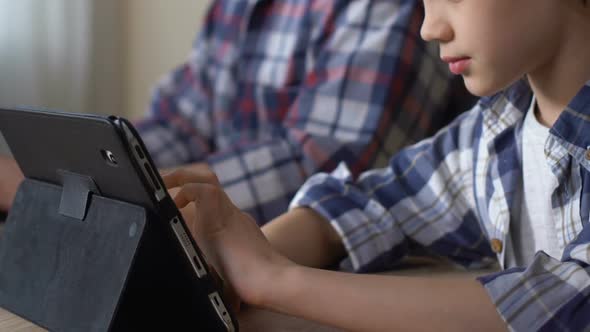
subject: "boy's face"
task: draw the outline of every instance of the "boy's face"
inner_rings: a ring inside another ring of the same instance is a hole
[[[473,94],[481,96],[493,94],[508,86],[525,75],[546,68],[553,59],[555,50],[559,49],[560,36],[565,28],[558,22],[563,22],[563,8],[560,4],[562,0],[424,0],[426,15],[421,32],[423,39],[439,41],[441,58],[449,63],[451,71],[464,77],[466,86]]]

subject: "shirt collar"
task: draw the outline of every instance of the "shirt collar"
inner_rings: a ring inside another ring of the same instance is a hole
[[[590,81],[588,81],[580,90],[559,117],[550,132],[567,150],[574,159],[588,170],[590,170]]]
[[[511,128],[516,125],[519,121],[522,121],[524,115],[530,106],[532,100],[533,94],[531,89],[525,79],[518,81],[504,91],[490,97],[485,97],[480,100],[480,105],[483,110],[483,137],[488,143],[492,143],[494,139],[507,129]]]
[[[590,80],[579,91],[559,117],[550,132],[574,159],[590,171]],[[523,117],[530,106],[533,94],[528,82],[524,79],[517,82],[505,90],[491,97],[482,98],[480,104],[484,110],[483,117],[483,130],[484,138],[490,143],[504,131],[516,125]]]
[[[586,149],[590,146],[590,81],[588,81],[581,89],[559,117],[551,130],[552,134],[579,148]]]

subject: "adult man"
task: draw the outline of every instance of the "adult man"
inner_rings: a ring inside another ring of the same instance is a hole
[[[386,164],[387,157],[399,148],[432,133],[455,115],[443,112],[449,104],[451,80],[445,65],[438,60],[438,51],[421,41],[418,33],[424,12],[418,1],[351,1],[347,0],[227,1],[220,0],[213,3],[201,35],[189,60],[163,81],[156,90],[148,117],[139,125],[140,131],[157,164],[162,168],[192,163],[207,163],[216,173],[225,189],[236,204],[253,215],[260,225],[285,210],[292,196],[308,176],[318,171],[330,170],[340,161],[346,161],[356,174],[367,168]]]

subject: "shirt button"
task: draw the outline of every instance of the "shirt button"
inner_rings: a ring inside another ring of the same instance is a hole
[[[496,238],[492,238],[490,242],[492,251],[497,254],[502,252],[503,246],[503,244],[501,240]]]

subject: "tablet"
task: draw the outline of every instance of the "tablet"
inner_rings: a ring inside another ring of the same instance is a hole
[[[151,158],[140,137],[130,122],[120,117],[67,113],[41,110],[0,108],[0,130],[4,136],[13,155],[26,178],[59,186],[63,184],[65,173],[85,177],[91,180],[95,193],[102,197],[128,203],[145,208],[149,216],[148,222],[153,224],[151,235],[142,240],[141,250],[150,253],[148,257],[133,263],[133,269],[138,277],[133,279],[133,298],[122,299],[125,303],[125,315],[129,315],[128,329],[135,329],[134,321],[143,316],[147,318],[158,313],[166,313],[166,319],[172,319],[171,326],[182,326],[188,330],[225,331],[238,331],[238,322],[224,301],[221,290],[211,275],[211,271],[201,251],[190,234],[182,216],[167,191]]]

